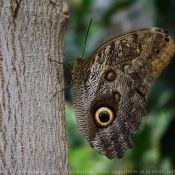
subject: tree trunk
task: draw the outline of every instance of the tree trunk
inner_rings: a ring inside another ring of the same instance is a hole
[[[63,88],[63,69],[61,64],[59,65],[49,60],[50,59],[62,62],[64,29],[68,16],[67,0],[0,0],[0,174],[51,174],[69,174],[68,157],[68,151],[66,135],[64,100],[64,92],[62,91],[53,97],[54,94]]]

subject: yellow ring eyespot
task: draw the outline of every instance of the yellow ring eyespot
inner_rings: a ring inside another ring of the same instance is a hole
[[[101,107],[95,111],[94,115],[94,119],[97,125],[101,127],[106,127],[112,123],[115,117],[114,112],[109,108],[105,107]]]

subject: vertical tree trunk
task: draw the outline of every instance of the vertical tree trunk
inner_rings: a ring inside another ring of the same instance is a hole
[[[62,62],[64,29],[68,16],[67,0],[0,0],[0,173],[13,174],[34,174],[38,173],[45,174],[69,174],[68,159],[68,152],[66,135],[63,91],[59,92],[55,98],[53,94],[63,88],[63,72],[62,65],[58,65],[48,59],[56,60]]]

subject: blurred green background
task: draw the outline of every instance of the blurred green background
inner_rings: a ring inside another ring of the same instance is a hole
[[[151,87],[147,96],[148,101],[145,107],[148,115],[142,119],[142,124],[136,135],[130,137],[134,149],[127,150],[123,159],[116,159],[110,160],[97,152],[88,144],[84,137],[79,131],[76,123],[72,105],[72,88],[71,88],[65,90],[66,108],[67,132],[69,145],[69,155],[71,174],[148,174],[175,174],[175,86],[175,58],[172,58],[170,63]],[[175,0],[91,0],[69,0],[69,13],[70,17],[66,28],[64,52],[68,57],[74,58],[82,54],[87,28],[92,17],[93,20],[88,37],[84,59],[88,58],[92,53],[92,52],[106,41],[125,31],[141,27],[150,26],[154,26],[164,28],[168,30],[175,36]],[[71,84],[71,75],[69,69],[65,68],[65,86]],[[71,62],[65,58],[65,62]],[[74,63],[71,63],[72,68]]]

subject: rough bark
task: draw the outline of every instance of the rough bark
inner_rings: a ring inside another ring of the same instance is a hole
[[[64,101],[63,90],[54,97],[53,96],[56,92],[63,88],[63,73],[62,64],[58,65],[48,59],[56,60],[62,62],[64,29],[68,16],[67,0],[0,0],[0,174],[53,174],[69,174],[68,157],[68,152],[66,135]]]

